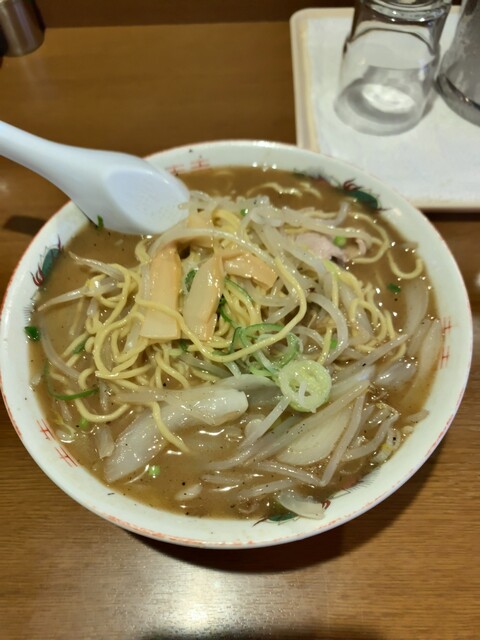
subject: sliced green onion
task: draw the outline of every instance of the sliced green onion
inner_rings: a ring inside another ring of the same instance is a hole
[[[44,367],[43,375],[49,395],[53,397],[58,400],[67,401],[88,397],[95,394],[99,392],[98,387],[91,388],[86,390],[71,394],[64,394],[58,393],[52,389],[50,380],[49,369],[49,361],[47,360]]]
[[[69,401],[82,398],[88,397],[95,394],[99,392],[99,390],[97,387],[88,389],[81,392],[70,394],[60,394],[53,391],[47,387],[48,393],[56,399],[64,401]]]
[[[148,474],[150,477],[154,478],[159,475],[160,471],[160,466],[156,464],[152,465],[149,465],[148,470]]]
[[[279,324],[269,323],[256,323],[258,324],[249,325],[243,328],[242,336],[245,338],[257,338],[266,333],[270,334],[278,332],[283,329],[283,326]],[[248,346],[245,342],[244,346]]]
[[[244,328],[242,327],[236,327],[234,331],[231,343],[229,349],[228,353],[233,353],[235,350],[237,345],[240,338],[240,335]]]
[[[330,350],[334,350],[338,345],[338,340],[336,338],[332,338],[330,342]]]
[[[390,283],[387,285],[387,289],[393,293],[397,294],[401,292],[401,287],[398,285],[394,283]]]
[[[90,428],[90,424],[88,420],[84,417],[82,416],[80,419],[79,423],[78,425],[81,430],[85,431],[89,429]]]
[[[228,314],[226,313],[225,308],[227,302],[224,296],[222,295],[219,302],[217,310],[217,313],[227,322],[233,326],[236,326],[236,324]]]
[[[262,377],[271,378],[271,374],[267,369],[263,368],[259,368],[259,367],[253,364],[248,367],[248,371],[253,375],[254,375],[258,377]]]
[[[183,352],[187,352],[188,350],[188,348],[191,344],[191,342],[185,339],[182,338],[178,340],[178,343],[180,348]]]
[[[313,412],[326,402],[329,396],[332,384],[331,378],[328,370],[319,363],[312,360],[294,360],[281,369],[278,375],[278,383],[283,394],[290,402],[290,406],[298,411],[307,412]]]
[[[287,344],[285,348],[282,344],[283,351],[276,355],[272,355],[271,352],[264,352],[261,347],[261,343],[270,336],[274,335],[283,329],[282,325],[270,323],[260,323],[242,327],[236,327],[233,336],[228,353],[233,353],[238,347],[243,348],[247,348],[256,343],[260,348],[244,361],[244,365],[255,375],[264,375],[272,377],[276,375],[281,368],[297,357],[301,350],[301,343],[299,338],[291,332],[287,334],[286,339]]]
[[[40,331],[36,326],[30,325],[31,326],[26,326],[25,325],[24,330],[28,338],[32,341],[38,341],[41,339],[41,335]]]
[[[248,214],[249,209],[248,208],[244,208],[240,210],[240,214],[243,218],[244,217]]]
[[[335,236],[333,240],[333,244],[340,248],[344,247],[347,243],[347,238],[343,236]]]
[[[191,269],[186,275],[184,281],[186,291],[189,292],[191,288],[193,280],[195,276],[197,271],[196,269]]]
[[[53,397],[59,400],[65,401],[69,401],[82,398],[88,397],[97,393],[98,393],[99,389],[95,387],[95,388],[88,389],[81,392],[70,394],[59,394],[55,392],[50,389],[49,394]]]
[[[264,339],[271,335],[276,333],[282,329],[281,325],[269,323],[263,323],[246,326],[242,328],[238,336],[242,347],[247,348],[256,342],[261,344],[261,336],[265,336]],[[253,374],[251,360],[254,359],[270,375],[276,374],[278,369],[276,365],[270,360],[260,347],[259,350],[254,352],[248,360],[250,370]],[[256,364],[252,366],[256,369],[257,365]]]
[[[228,277],[225,277],[225,282],[227,283],[237,290],[237,292],[247,299],[247,300],[252,301],[252,299],[250,295],[246,290],[246,289],[233,280]]]
[[[103,229],[104,227],[104,221],[102,216],[97,216],[97,223],[96,225],[97,229]]]
[[[298,356],[301,351],[301,343],[300,339],[296,335],[292,333],[288,333],[286,337],[287,341],[287,348],[286,350],[279,359],[275,359],[274,361],[278,367],[282,368]]]
[[[72,350],[72,354],[78,354],[84,351],[87,340],[85,340],[81,342]]]

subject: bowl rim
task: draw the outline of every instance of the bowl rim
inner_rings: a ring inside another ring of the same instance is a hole
[[[389,484],[385,490],[376,493],[373,499],[361,503],[356,509],[328,522],[316,521],[318,526],[292,535],[287,527],[284,536],[278,528],[273,531],[279,535],[256,540],[234,539],[223,541],[164,533],[135,524],[121,517],[121,510],[110,510],[96,501],[91,502],[81,492],[73,489],[71,482],[66,480],[63,474],[55,473],[38,453],[31,440],[22,436],[22,430],[17,422],[18,412],[11,407],[3,384],[12,375],[4,363],[6,357],[0,357],[0,386],[8,415],[23,444],[35,462],[58,487],[78,503],[105,519],[133,532],[152,538],[185,546],[214,549],[263,547],[291,542],[325,532],[361,515],[383,501],[405,483],[427,460],[442,440],[450,426],[463,396],[468,380],[473,349],[473,322],[467,290],[460,270],[450,250],[439,233],[428,219],[393,188],[348,162],[289,144],[262,140],[251,140],[233,139],[192,143],[191,145],[182,145],[150,154],[146,159],[153,163],[178,154],[224,150],[263,150],[297,155],[305,165],[307,158],[318,164],[326,164],[341,171],[350,170],[367,181],[369,187],[373,186],[393,196],[405,211],[414,212],[413,216],[424,220],[424,227],[443,244],[445,255],[449,257],[449,270],[460,289],[457,293],[466,303],[463,318],[468,336],[464,336],[462,375],[457,384],[457,396],[455,406],[445,421],[443,427],[424,455],[417,458],[407,471],[403,471],[397,482]],[[13,304],[12,298],[18,276],[37,244],[55,228],[57,222],[74,210],[78,218],[79,211],[72,202],[68,202],[47,220],[25,249],[7,284],[0,311],[0,354],[5,355],[5,346],[7,339],[9,304]],[[225,523],[223,519],[204,519],[210,523]],[[240,164],[236,160],[231,166]]]

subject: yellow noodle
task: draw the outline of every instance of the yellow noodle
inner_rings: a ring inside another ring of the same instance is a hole
[[[129,321],[128,317],[125,317],[109,325],[101,325],[95,336],[95,343],[92,351],[95,363],[99,372],[108,374],[108,370],[101,359],[101,350],[107,336],[118,327],[123,326]]]
[[[284,234],[288,236],[297,235],[299,235],[307,232],[312,230],[305,227],[286,227],[283,231]]]
[[[85,327],[87,332],[94,337],[97,332],[102,325],[97,314],[93,316],[87,316]]]
[[[380,325],[385,325],[385,321],[381,313],[377,307],[373,304],[366,300],[362,300],[358,299],[353,300],[349,310],[349,316],[352,322],[353,322],[356,316],[356,312],[358,307],[363,308],[370,316],[370,323],[374,332],[376,328]]]
[[[90,376],[95,374],[95,368],[93,367],[88,367],[81,372],[79,376],[78,383],[80,387],[82,390],[86,390],[89,386],[87,383],[87,378]]]
[[[393,320],[391,312],[385,309],[384,314],[385,319],[386,317],[387,328],[387,332],[389,340],[391,340],[396,337],[397,334],[394,328],[393,324]]]
[[[122,294],[118,295],[107,298],[103,295],[98,293],[92,296],[99,304],[105,308],[114,309],[117,305],[119,300],[122,300]]]
[[[83,355],[80,353],[76,354],[74,354],[67,360],[66,361],[67,366],[74,368],[75,365],[81,357]]]
[[[66,377],[61,374],[57,373],[51,366],[49,369],[48,376],[50,379],[55,380],[63,384],[67,384],[67,380]]]
[[[185,377],[173,367],[170,364],[166,358],[164,353],[157,352],[155,359],[157,366],[159,370],[163,370],[167,375],[176,380],[185,388],[189,388],[190,385]]]
[[[125,371],[123,370],[115,370],[118,368],[113,367],[111,371],[103,372],[96,371],[97,377],[103,379],[113,379],[117,380],[122,379],[129,379],[146,372],[151,369],[151,366],[148,362],[148,364],[129,369]]]
[[[235,291],[229,290],[225,286],[223,294],[229,309],[226,312],[236,325],[247,326],[245,325],[254,324],[250,322],[250,317],[247,309],[242,304],[242,302]]]
[[[331,293],[331,300],[334,305],[334,306],[338,308],[339,304],[339,290],[337,277],[337,273],[332,271],[330,274],[332,288]]]
[[[158,403],[148,403],[151,410],[156,424],[162,437],[183,452],[187,453],[189,450],[185,444],[182,439],[177,436],[170,431],[162,420],[160,408]]]
[[[399,268],[390,252],[388,252],[387,257],[388,261],[393,273],[399,278],[406,279],[413,279],[418,277],[423,271],[424,267],[423,262],[419,257],[415,257],[415,268],[410,272],[404,272]]]
[[[110,315],[103,322],[104,326],[109,325],[115,321],[120,315],[124,309],[126,305],[128,298],[128,286],[129,278],[126,278],[126,281],[122,287],[122,294],[119,298],[118,302],[113,309]]]
[[[331,327],[327,327],[323,336],[322,351],[318,359],[319,364],[323,364],[328,356],[331,346],[332,335],[333,333]]]
[[[112,421],[120,417],[126,413],[130,408],[128,404],[123,404],[114,411],[107,414],[95,414],[89,411],[86,407],[82,399],[76,399],[73,401],[80,415],[80,416],[93,423],[104,423]]]
[[[87,340],[88,336],[88,334],[85,330],[84,332],[72,341],[62,353],[62,357],[65,357],[72,354],[74,350]]]
[[[215,382],[221,379],[217,376],[208,372],[196,368],[192,368],[192,375],[199,379],[200,380],[206,382]]]
[[[381,238],[372,237],[372,244],[376,244],[379,245],[379,250],[372,256],[359,256],[352,259],[352,263],[357,264],[366,264],[376,262],[383,256],[390,246],[390,242],[386,231],[379,225],[368,215],[358,213],[357,217],[364,220],[378,232]]]
[[[215,223],[217,221],[224,224],[218,225],[225,230],[234,233],[236,232],[239,226],[239,220],[237,216],[233,213],[227,210],[223,209],[216,209],[214,212],[212,217]]]
[[[341,281],[352,289],[358,297],[362,297],[362,284],[357,277],[350,272],[343,270],[339,270],[337,276],[339,279]]]
[[[257,311],[251,301],[243,297],[241,297],[235,289],[235,287],[229,286],[227,281],[224,290],[224,296],[231,312],[231,316],[235,323],[239,325],[246,326],[252,324],[257,324],[262,321],[261,315]]]
[[[215,337],[218,339],[223,339],[226,345],[231,342],[231,338],[233,331],[232,324],[223,319],[223,317],[219,316],[215,332]]]
[[[110,333],[110,347],[112,354],[112,359],[115,363],[120,353],[118,345],[118,341],[120,329],[116,329]],[[130,325],[130,322],[127,324]]]
[[[87,339],[85,345],[85,350],[87,353],[91,353],[93,348],[95,338],[93,337],[95,336],[90,335]]]
[[[113,365],[111,369],[112,373],[118,373],[126,370],[135,365],[139,358],[139,354],[134,353],[129,359],[125,359],[121,362]]]
[[[132,363],[144,352],[148,345],[148,340],[140,336],[137,340],[136,346],[129,349],[125,349],[122,351],[118,348],[117,338],[123,327],[120,327],[111,333],[111,344],[113,359],[118,365],[122,365],[122,369],[126,367],[125,363]],[[137,313],[131,313],[128,317],[128,321],[133,321]],[[127,327],[132,323],[128,322],[123,326]]]
[[[224,295],[229,294],[233,300],[235,297],[238,305],[244,305],[248,313],[249,320],[249,324],[257,324],[262,321],[259,305],[253,301],[246,291],[244,294],[243,291],[227,280],[225,283],[224,291]]]
[[[134,382],[134,381],[126,379],[116,379],[113,381],[109,381],[109,386],[113,386],[114,382],[119,389],[138,390],[139,386],[138,380]]]

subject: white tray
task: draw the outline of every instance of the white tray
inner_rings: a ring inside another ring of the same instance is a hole
[[[295,100],[296,133],[299,146],[323,152],[349,161],[394,187],[418,207],[430,210],[472,212],[480,212],[480,128],[466,121],[452,111],[439,95],[434,94],[431,108],[416,127],[401,134],[390,136],[373,136],[357,132],[340,121],[333,110],[333,102],[335,98],[343,43],[351,27],[353,9],[305,9],[294,14],[290,21]],[[441,42],[442,54],[447,49],[453,37],[458,19],[458,7],[453,7],[447,19]]]

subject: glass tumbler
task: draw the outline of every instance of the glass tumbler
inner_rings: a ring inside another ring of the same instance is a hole
[[[439,60],[439,40],[452,0],[357,0],[351,32],[344,45],[340,76],[340,87],[334,107],[341,120],[355,129],[368,134],[381,135],[395,134],[410,129],[421,119],[428,102]]]
[[[465,0],[462,4],[462,11],[452,45],[443,58],[437,80],[439,91],[447,103],[456,113],[475,124],[480,125],[480,0]]]

